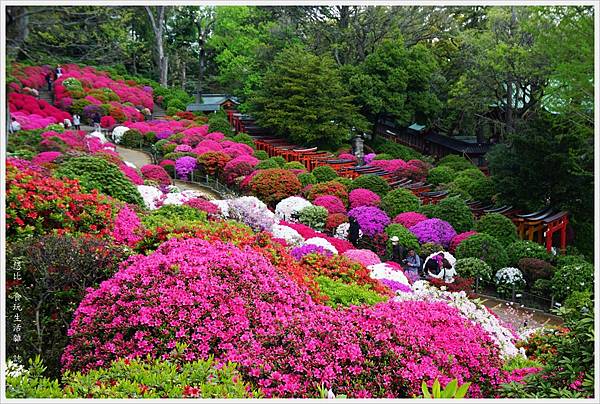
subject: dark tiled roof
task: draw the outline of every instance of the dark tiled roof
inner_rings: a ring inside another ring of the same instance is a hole
[[[481,144],[471,143],[456,139],[433,132],[431,132],[424,136],[426,140],[432,143],[441,145],[447,148],[458,152],[470,154],[483,154],[487,153],[490,147],[490,144]]]

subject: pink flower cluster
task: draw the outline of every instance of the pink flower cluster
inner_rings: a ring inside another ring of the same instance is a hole
[[[453,237],[450,243],[449,250],[452,254],[453,253],[457,250],[456,249],[461,242],[474,235],[478,233],[475,231],[468,231],[455,235],[457,236]]]
[[[394,159],[392,160],[373,160],[369,165],[379,167],[389,172],[395,172],[399,170],[407,168],[407,164],[404,160],[398,159]]]
[[[216,205],[204,199],[200,198],[193,198],[184,202],[183,204],[197,209],[205,212],[211,215],[217,215],[221,213],[220,208]]]
[[[379,206],[381,199],[377,194],[367,189],[359,188],[352,190],[349,194],[349,200],[351,209],[362,206]]]
[[[155,181],[159,183],[159,185],[171,185],[171,179],[169,175],[163,167],[156,165],[149,164],[141,167],[141,172],[144,177],[149,180]]]
[[[32,163],[37,164],[51,163],[52,162],[57,158],[63,155],[62,154],[62,153],[55,151],[49,151],[47,152],[42,152],[37,155],[32,159]]]
[[[350,242],[333,237],[330,237],[323,233],[314,230],[308,226],[300,223],[293,223],[284,221],[280,221],[280,225],[289,227],[297,231],[305,240],[316,237],[325,239],[332,245],[335,247],[339,254],[341,254],[346,251],[355,248]]]
[[[136,185],[143,185],[144,183],[143,179],[140,176],[137,170],[125,164],[120,164],[119,167],[120,169],[131,182]]]
[[[313,202],[313,205],[323,207],[327,210],[329,214],[342,213],[346,213],[346,210],[344,204],[341,199],[335,196],[329,195],[318,196]]]
[[[367,267],[368,266],[377,264],[381,263],[380,258],[375,253],[370,250],[362,249],[352,249],[344,252],[343,255],[353,260],[358,262]]]
[[[53,118],[52,123],[62,123],[66,119],[73,120],[69,113],[62,111],[51,105],[46,101],[29,95],[16,93],[10,93],[8,96],[9,109],[12,114],[16,112],[21,112],[21,114],[14,115],[18,122],[21,116],[36,115],[42,118]],[[24,124],[29,122],[19,122],[22,126],[22,130]]]
[[[117,243],[125,244],[133,248],[143,237],[143,228],[140,220],[136,213],[129,206],[125,205],[118,213],[114,221],[112,236]]]
[[[420,222],[429,219],[425,215],[415,212],[406,212],[398,214],[393,220],[393,223],[401,224],[408,229],[413,226]]]
[[[219,361],[235,361],[244,378],[262,390],[267,397],[316,397],[320,385],[351,397],[409,397],[420,392],[421,382],[438,378],[443,385],[456,377],[460,383],[474,382],[469,391],[469,397],[489,396],[501,380],[501,363],[497,348],[482,327],[461,317],[458,311],[445,304],[413,301],[381,303],[377,305],[338,310],[315,303],[299,285],[280,272],[264,257],[249,247],[239,249],[229,244],[193,239],[181,240],[171,239],[149,256],[135,256],[125,262],[114,276],[89,292],[76,311],[69,331],[70,341],[62,357],[64,369],[85,370],[101,367],[120,357],[150,356],[168,358],[177,343],[186,343],[188,347],[182,354],[186,360],[204,359],[213,354]]]

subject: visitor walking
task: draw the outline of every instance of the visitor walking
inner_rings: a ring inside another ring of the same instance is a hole
[[[52,88],[53,76],[52,72],[50,71],[48,71],[45,77],[45,79],[47,83],[47,90],[50,92]]]
[[[61,66],[62,65],[57,65],[55,72],[56,78],[56,79],[60,78],[63,74],[63,70]]]
[[[99,113],[97,111],[93,116],[92,120],[94,125],[94,130],[100,130],[100,125],[101,117]]]
[[[81,130],[80,125],[80,119],[81,119],[79,115],[78,114],[74,114],[73,117],[73,124],[76,130]]]

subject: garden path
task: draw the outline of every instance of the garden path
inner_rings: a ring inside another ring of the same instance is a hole
[[[563,324],[563,321],[560,317],[526,307],[521,307],[516,303],[511,305],[509,302],[491,297],[485,296],[480,296],[482,303],[487,307],[491,309],[504,321],[510,323],[517,328],[523,325],[526,320],[527,322],[527,327],[555,326]]]

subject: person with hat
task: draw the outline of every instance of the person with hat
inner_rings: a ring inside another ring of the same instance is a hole
[[[405,255],[405,248],[399,244],[399,240],[398,236],[391,236],[390,240],[392,244],[392,261],[397,263],[401,265]]]

